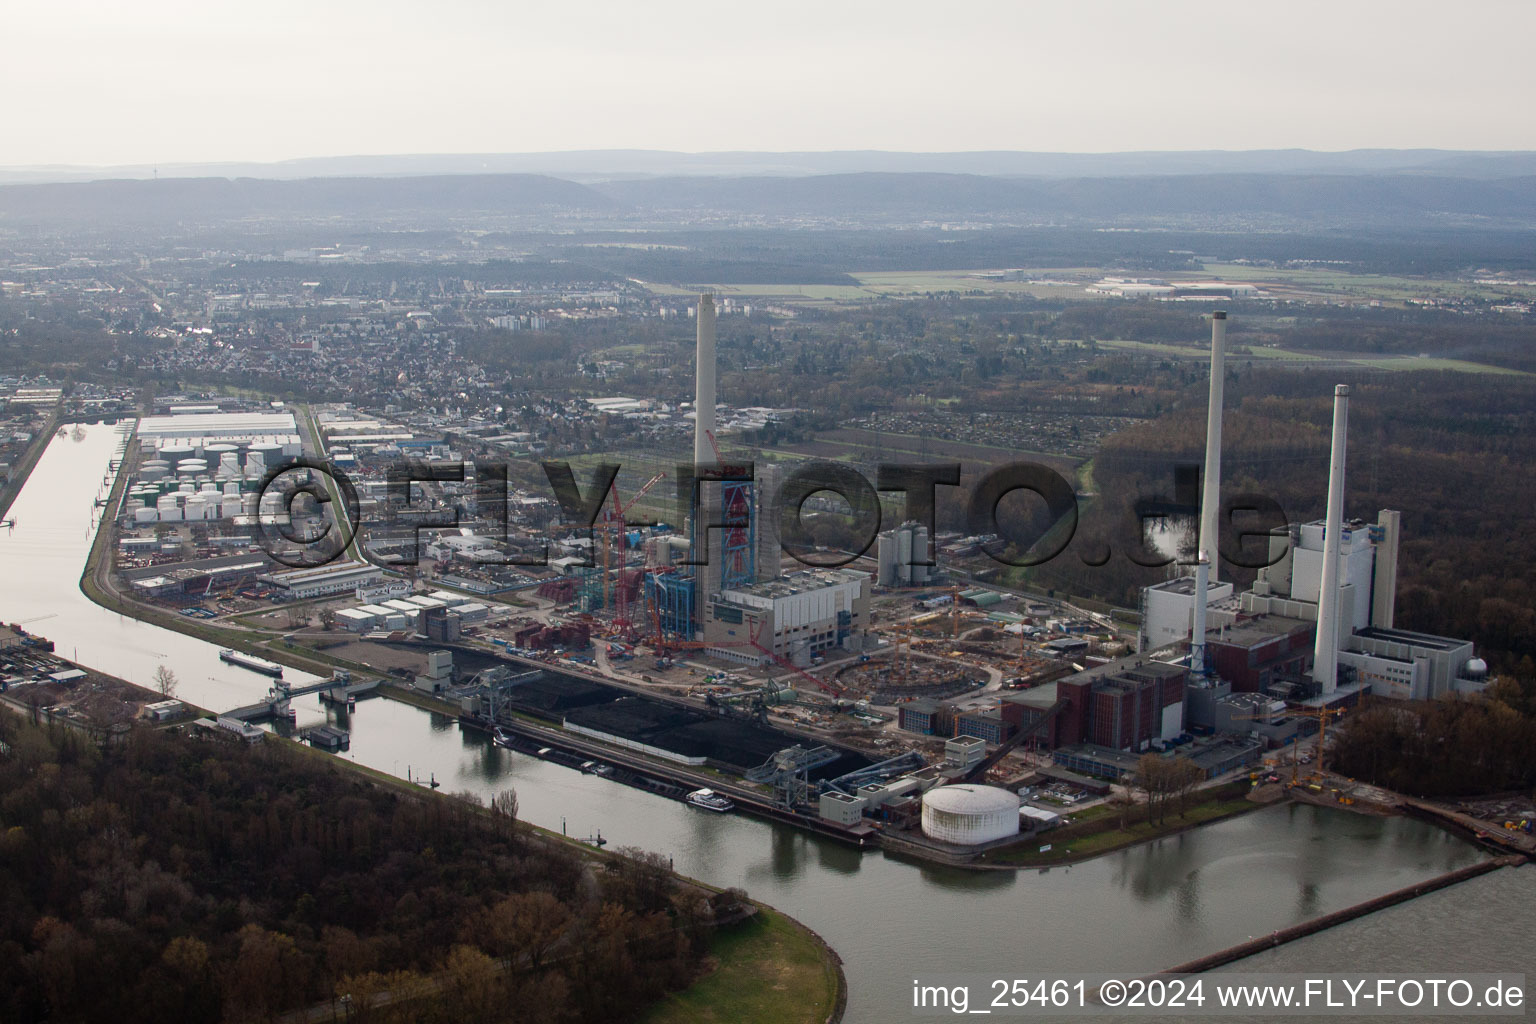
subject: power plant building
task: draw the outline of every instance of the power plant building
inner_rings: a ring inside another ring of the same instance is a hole
[[[858,650],[869,621],[868,574],[845,570],[812,570],[780,576],[781,556],[777,502],[782,476],[776,465],[754,466],[753,481],[701,482],[688,548],[700,562],[686,572],[647,575],[645,584],[663,632],[704,642],[710,655],[755,665],[779,658],[804,667],[816,655],[834,648]],[[694,461],[700,468],[720,464],[716,430],[716,328],[713,296],[701,294],[697,310],[694,422]]]
[[[703,636],[709,654],[758,666],[769,657],[761,648],[798,665],[807,665],[813,655],[835,648],[856,649],[869,617],[868,574],[849,570],[807,570],[770,581],[722,591],[703,600]]]

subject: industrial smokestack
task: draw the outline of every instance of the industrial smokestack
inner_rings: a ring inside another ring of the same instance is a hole
[[[1212,315],[1211,359],[1203,495],[1198,540],[1198,554],[1208,562],[1211,583],[1219,580],[1219,556],[1218,552],[1221,466],[1221,442],[1223,407],[1226,311],[1214,311]]]
[[[1195,593],[1190,646],[1190,657],[1191,679],[1197,685],[1203,684],[1206,678],[1205,665],[1205,641],[1207,626],[1208,587],[1209,579],[1209,563],[1204,554],[1200,554],[1197,560]]]
[[[1339,628],[1338,578],[1343,519],[1349,386],[1337,384],[1335,392],[1330,468],[1313,673],[1324,694],[1332,693],[1337,687],[1337,663]]]
[[[716,319],[713,298],[708,292],[699,296],[697,311],[694,462],[698,465],[712,465],[717,461],[713,445],[710,439],[715,430],[716,392]]]

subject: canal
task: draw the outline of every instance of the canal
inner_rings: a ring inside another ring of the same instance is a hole
[[[1373,818],[1299,804],[1274,807],[1070,867],[1018,872],[969,872],[915,864],[737,815],[719,816],[495,747],[479,734],[461,732],[455,720],[385,699],[369,699],[345,718],[353,736],[349,759],[395,775],[436,779],[447,792],[468,791],[483,797],[515,787],[524,819],[580,838],[600,832],[614,846],[636,846],[671,856],[678,871],[715,885],[736,885],[812,926],[843,956],[850,987],[847,1021],[862,1023],[904,1018],[915,972],[997,972],[1001,977],[1072,971],[1144,972],[1164,968],[1472,862],[1482,853],[1438,828],[1403,818]],[[55,438],[15,506],[15,532],[0,535],[0,559],[8,585],[0,595],[0,620],[24,622],[85,664],[144,684],[162,662],[177,671],[185,698],[218,710],[249,702],[265,692],[267,679],[219,663],[214,646],[98,608],[77,587],[91,539],[92,508],[122,437],[113,426],[91,426],[82,439]],[[1275,970],[1320,966],[1310,952],[1336,949],[1333,932],[1278,950]],[[1508,969],[1509,946],[1474,927],[1467,941],[1486,943],[1481,964]],[[1426,969],[1439,964],[1420,942],[1406,942],[1398,969]],[[1494,894],[1530,872],[1501,871],[1471,884]],[[1368,919],[1415,920],[1419,900]],[[300,725],[328,714],[311,698],[299,707]],[[1439,902],[1450,916],[1458,914],[1457,888]]]

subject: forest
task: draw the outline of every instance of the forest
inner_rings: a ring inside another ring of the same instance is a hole
[[[0,947],[0,1021],[140,1022],[272,1021],[301,1008],[345,1008],[354,1021],[621,1022],[697,975],[717,907],[739,907],[742,893],[716,894],[678,883],[664,858],[635,851],[588,856],[517,823],[515,793],[504,791],[486,809],[473,797],[400,792],[278,741],[249,747],[138,728],[123,746],[102,750],[71,729],[0,715]]]
[[[1336,733],[1331,755],[1333,768],[1347,775],[1405,793],[1429,797],[1468,796],[1530,789],[1536,785],[1536,760],[1530,753],[1536,746],[1536,685],[1506,677],[1497,681],[1485,693],[1469,697],[1455,695],[1411,706],[1375,705],[1350,716]]]

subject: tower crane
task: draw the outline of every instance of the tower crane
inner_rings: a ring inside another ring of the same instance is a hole
[[[1326,747],[1326,730],[1328,720],[1346,714],[1345,709],[1339,708],[1318,707],[1314,708],[1289,706],[1285,710],[1263,714],[1233,717],[1232,721],[1259,721],[1270,723],[1275,717],[1291,715],[1299,717],[1314,718],[1318,721],[1317,768],[1311,773],[1310,778],[1317,778],[1323,766]],[[1298,754],[1299,738],[1293,738],[1291,745],[1291,775],[1289,784],[1293,787],[1297,785],[1299,780],[1299,765]]]

